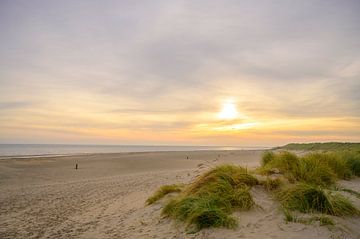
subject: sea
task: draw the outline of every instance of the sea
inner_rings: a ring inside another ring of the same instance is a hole
[[[80,145],[58,144],[0,144],[0,157],[10,157],[14,156],[19,157],[32,157],[55,156],[59,156],[81,154],[108,153],[118,153],[141,152],[173,151],[189,151],[212,150],[257,150],[266,149],[269,147],[252,147],[230,146],[180,146],[158,145]]]

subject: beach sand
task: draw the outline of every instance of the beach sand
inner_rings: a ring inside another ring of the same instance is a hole
[[[160,185],[189,182],[202,172],[219,163],[236,163],[252,169],[258,165],[262,151],[247,151],[211,151],[104,154],[18,159],[0,159],[0,238],[315,238],[360,238],[360,219],[355,217],[342,218],[332,217],[337,225],[331,227],[296,223],[286,223],[277,203],[272,199],[270,195],[259,187],[254,187],[251,192],[258,207],[248,212],[235,212],[239,222],[238,229],[206,229],[194,234],[187,234],[183,225],[175,223],[169,219],[161,217],[161,202],[150,206],[145,206],[145,201]],[[360,179],[341,182],[349,188],[360,191]],[[359,199],[352,197],[352,199],[359,208]],[[80,168],[75,171],[75,164]]]

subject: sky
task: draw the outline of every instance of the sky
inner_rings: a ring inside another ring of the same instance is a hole
[[[116,1],[102,0],[92,1],[0,0],[0,143],[127,144],[200,145],[273,146],[291,142],[360,141],[360,0],[313,0],[295,1],[291,0],[227,1],[203,0],[187,1],[161,0],[145,1],[130,0]]]

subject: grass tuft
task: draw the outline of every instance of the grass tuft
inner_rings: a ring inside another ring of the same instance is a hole
[[[230,214],[235,210],[248,210],[254,206],[254,202],[249,191],[251,187],[258,184],[258,180],[247,172],[247,170],[241,167],[232,165],[220,165],[200,176],[185,188],[182,193],[168,202],[162,210],[163,215],[171,217],[177,220],[185,222],[189,227],[194,226],[196,230],[209,227],[225,227],[232,228],[237,225],[236,221]]]
[[[333,185],[337,179],[350,179],[352,175],[357,169],[357,160],[356,156],[351,156],[349,153],[345,155],[338,152],[324,153],[311,153],[301,157],[299,157],[289,152],[281,152],[277,154],[271,153],[264,154],[261,166],[258,171],[264,174],[271,174],[275,172],[278,172],[282,174],[291,182],[300,181],[325,186]],[[360,157],[359,159],[359,168],[360,166]]]
[[[258,184],[258,180],[253,176],[244,168],[239,166],[231,165],[220,165],[200,176],[193,182],[189,186],[186,191],[189,194],[194,194],[208,191],[212,191],[216,190],[217,191],[221,190],[222,186],[234,187],[247,186],[253,186]]]
[[[340,153],[336,153],[332,152],[334,153],[312,153],[305,156],[305,158],[309,160],[309,159],[316,160],[328,166],[339,179],[350,179],[352,174],[352,173],[350,169],[347,164],[347,161],[343,158],[341,157]]]
[[[297,210],[304,213],[311,212],[318,212],[336,216],[351,215],[358,215],[359,211],[355,208],[349,200],[341,195],[332,191],[316,185],[302,183],[282,190],[278,193],[278,197],[284,208],[291,210]]]
[[[165,185],[160,187],[151,197],[147,199],[146,203],[149,205],[150,205],[156,202],[162,198],[166,195],[170,193],[179,192],[181,192],[183,185],[173,184],[171,185]]]
[[[318,155],[308,155],[303,157],[300,161],[299,166],[296,171],[293,172],[294,177],[299,181],[303,181],[309,183],[326,186],[334,184],[336,180],[336,175],[326,162],[325,162],[320,158],[316,156]]]
[[[342,157],[346,162],[349,169],[353,175],[360,177],[360,152],[343,152],[338,154]]]
[[[300,217],[293,214],[293,213],[286,209],[283,209],[283,213],[284,213],[285,217],[284,219],[286,223],[291,222],[300,223],[308,225],[314,223],[312,222],[318,221],[320,224],[320,226],[330,226],[334,225],[334,221],[330,218],[326,216],[322,215],[320,216],[304,217]]]
[[[273,179],[269,178],[265,179],[267,180],[262,180],[260,181],[260,185],[264,186],[264,188],[268,191],[272,191],[277,189],[282,185],[282,181],[278,178]]]
[[[171,216],[171,217],[184,222],[189,226],[187,227],[195,226],[195,229],[198,230],[209,227],[223,227],[232,228],[237,225],[236,220],[229,215],[232,210],[230,202],[226,200],[223,200],[220,196],[216,195],[208,195],[202,197],[182,196],[182,197],[170,200],[165,206],[162,211],[163,215]]]
[[[262,155],[261,165],[264,166],[275,159],[275,153],[271,151],[265,151]]]
[[[329,226],[329,225],[331,226],[335,224],[333,220],[330,218],[325,216],[321,216],[317,218],[320,223],[321,226]]]

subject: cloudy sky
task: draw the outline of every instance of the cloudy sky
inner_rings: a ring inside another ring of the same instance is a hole
[[[343,0],[301,1],[286,0],[240,1],[172,1],[166,0],[92,1],[0,0],[0,143],[47,143],[225,145],[261,146],[278,145],[290,142],[331,141],[360,141],[360,1]]]

